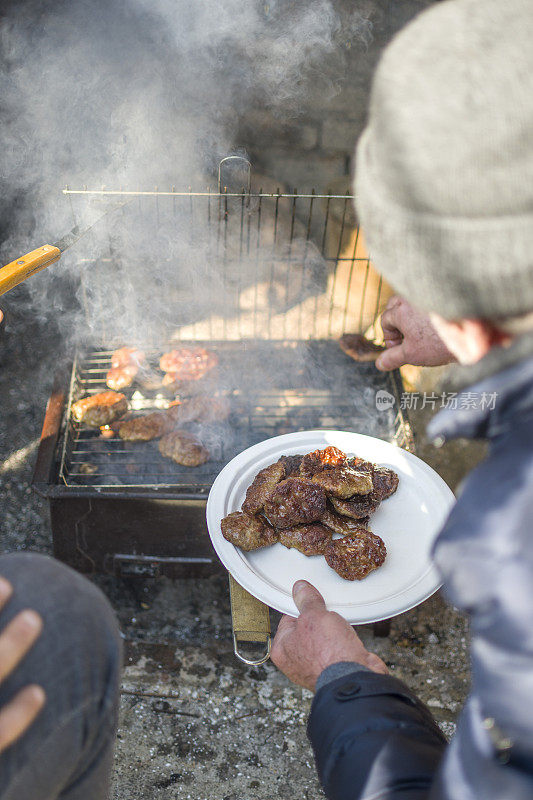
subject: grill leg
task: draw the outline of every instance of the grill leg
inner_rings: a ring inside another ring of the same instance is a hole
[[[379,637],[386,637],[390,634],[391,622],[390,618],[373,623],[373,632],[374,636]]]

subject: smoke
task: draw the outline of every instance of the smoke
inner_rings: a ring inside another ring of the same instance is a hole
[[[343,49],[355,42],[364,47],[370,36],[370,22],[359,10],[341,13],[332,0],[261,1],[257,0],[81,0],[41,3],[32,0],[6,14],[1,22],[3,121],[0,146],[2,163],[2,218],[11,220],[10,234],[1,251],[10,258],[44,243],[56,241],[76,223],[80,228],[93,223],[107,209],[111,213],[54,266],[27,281],[33,312],[44,320],[50,315],[59,320],[65,338],[74,343],[89,332],[116,338],[142,338],[148,332],[204,320],[208,304],[218,317],[239,312],[238,290],[266,281],[272,252],[272,224],[243,267],[238,208],[233,209],[235,222],[222,246],[213,221],[219,209],[203,204],[192,212],[186,201],[148,199],[122,204],[97,198],[62,195],[62,188],[158,189],[203,189],[213,181],[219,159],[240,147],[234,136],[240,118],[254,105],[281,117],[296,116],[310,84],[322,87],[325,96],[332,95],[343,69]],[[57,285],[62,281],[69,284],[78,304],[69,306]],[[242,273],[236,279],[236,256],[238,250]],[[298,296],[289,290],[284,301]]]

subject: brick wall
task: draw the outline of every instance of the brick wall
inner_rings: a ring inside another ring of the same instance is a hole
[[[255,171],[269,176],[300,192],[306,192],[313,188],[320,192],[326,191],[334,179],[342,179],[334,183],[335,190],[340,186],[349,187],[355,143],[365,124],[372,75],[382,50],[396,32],[418,13],[437,0],[333,0],[342,19],[347,20],[354,11],[369,22],[370,41],[365,42],[353,37],[349,41],[340,32],[337,52],[328,57],[320,66],[327,78],[314,84],[312,77],[304,81],[297,108],[265,108],[259,101],[240,117],[236,143],[245,148],[252,161]]]

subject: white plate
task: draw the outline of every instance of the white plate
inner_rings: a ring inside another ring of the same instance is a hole
[[[437,473],[415,455],[382,440],[351,432],[317,430],[292,433],[272,438],[251,447],[236,456],[221,472],[213,484],[207,503],[207,524],[213,545],[221,561],[238,582],[250,593],[273,608],[292,616],[299,615],[290,592],[295,581],[303,578],[315,585],[324,596],[328,609],[338,612],[351,624],[374,622],[404,612],[425,600],[439,588],[440,577],[430,558],[432,545],[455,500],[453,493]],[[273,463],[282,455],[305,453],[330,445],[395,470],[400,478],[397,492],[381,504],[371,519],[370,528],[385,541],[387,556],[384,565],[360,581],[345,581],[329,567],[322,556],[307,557],[280,544],[245,553],[224,539],[220,526],[221,519],[241,507],[248,487],[259,470]]]

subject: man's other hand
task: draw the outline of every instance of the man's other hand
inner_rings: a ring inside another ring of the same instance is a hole
[[[17,614],[0,634],[0,683],[10,675],[35,643],[42,631],[42,619],[35,611],[28,609]],[[45,703],[45,692],[39,685],[29,685],[19,691],[7,704],[0,708],[0,753],[18,739],[31,725]],[[13,593],[11,583],[0,577],[0,611],[5,605]]]
[[[388,371],[407,364],[418,366],[439,366],[450,363],[456,360],[438,335],[428,316],[412,307],[407,301],[400,297],[394,296],[389,301],[381,317],[381,322],[386,350],[376,359],[376,367],[383,371]]]
[[[271,660],[291,681],[313,691],[318,677],[326,667],[342,661],[355,662],[381,674],[387,674],[388,670],[384,663],[378,656],[367,651],[356,633],[346,620],[338,614],[327,610],[322,595],[308,581],[300,580],[293,585],[293,599],[301,615],[296,619],[285,614],[280,621],[272,647]]]

